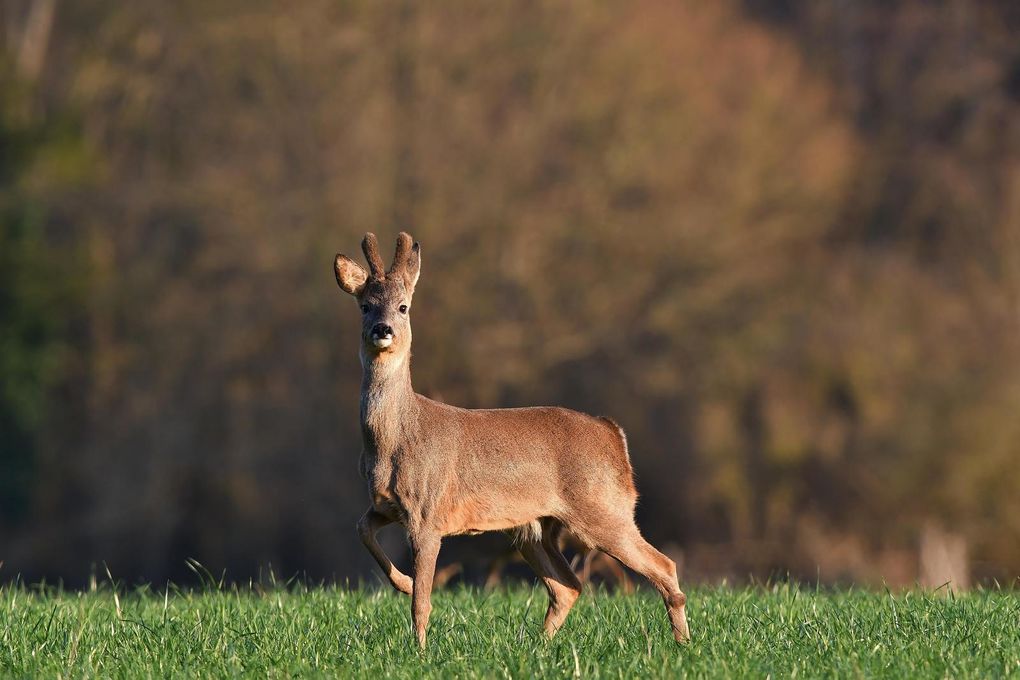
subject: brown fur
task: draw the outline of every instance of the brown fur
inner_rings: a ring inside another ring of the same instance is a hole
[[[442,536],[508,529],[517,533],[518,548],[546,585],[550,598],[544,629],[552,636],[564,621],[581,588],[555,541],[563,526],[585,544],[596,547],[649,578],[662,595],[677,641],[689,639],[684,597],[679,588],[675,564],[643,540],[633,520],[637,497],[624,431],[613,421],[557,407],[463,410],[414,393],[410,376],[411,329],[407,310],[420,272],[420,247],[401,232],[392,268],[384,275],[375,236],[367,233],[363,243],[371,274],[341,254],[335,260],[335,274],[342,289],[356,296],[363,309],[361,356],[363,368],[361,415],[363,442],[361,470],[367,481],[372,504],[357,526],[363,541],[395,588],[413,595],[412,614],[419,643],[424,646],[436,560]],[[414,555],[414,580],[397,570],[374,539],[377,530],[394,521],[405,526]],[[381,348],[373,342],[373,330],[382,323],[394,330],[391,345]]]

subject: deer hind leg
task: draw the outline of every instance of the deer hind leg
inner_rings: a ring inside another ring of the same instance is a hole
[[[686,615],[686,597],[679,587],[676,567],[675,563],[652,546],[642,537],[636,525],[632,521],[621,526],[615,526],[612,531],[604,529],[595,534],[598,548],[615,558],[628,567],[639,573],[649,580],[662,596],[675,638],[679,642],[686,642],[690,640],[690,633]]]
[[[371,508],[364,513],[357,525],[359,535],[363,543],[379,565],[384,574],[396,590],[411,596],[413,588],[413,583],[411,578],[397,569],[389,559],[376,540],[375,535],[379,529],[392,523],[394,521]]]
[[[581,592],[581,584],[557,546],[554,539],[544,535],[542,540],[522,543],[519,547],[521,554],[542,580],[548,591],[549,603],[544,623],[544,632],[551,638],[558,631]]]

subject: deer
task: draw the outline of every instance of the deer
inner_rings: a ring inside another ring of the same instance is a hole
[[[586,546],[599,549],[648,579],[662,597],[676,642],[690,641],[685,595],[680,589],[675,563],[644,539],[635,521],[637,494],[625,431],[613,420],[559,407],[466,409],[435,401],[413,391],[410,368],[412,338],[410,311],[421,268],[421,247],[407,232],[399,233],[391,268],[385,269],[374,233],[366,233],[361,245],[369,270],[341,253],[334,258],[334,274],[339,287],[356,299],[361,313],[360,358],[362,373],[360,400],[361,453],[359,470],[367,485],[371,503],[356,525],[359,537],[395,590],[411,596],[411,623],[420,649],[425,649],[437,557],[443,537],[492,531],[509,532],[523,557],[545,585],[549,600],[542,630],[550,638],[557,633],[583,589],[559,547],[559,535],[565,530]],[[405,529],[413,560],[413,578],[396,568],[376,540],[377,530],[397,522]]]

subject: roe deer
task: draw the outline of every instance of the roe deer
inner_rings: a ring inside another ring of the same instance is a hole
[[[554,636],[581,592],[581,585],[560,551],[556,539],[564,528],[585,544],[600,549],[649,579],[663,598],[676,641],[689,640],[684,594],[680,591],[675,563],[644,540],[633,519],[637,497],[625,434],[616,422],[557,407],[463,410],[414,393],[410,378],[411,334],[409,312],[420,269],[420,245],[403,232],[398,236],[393,264],[385,271],[374,234],[368,233],[361,244],[370,269],[339,253],[333,265],[339,287],[356,298],[362,313],[360,356],[363,369],[360,409],[363,449],[359,468],[367,481],[371,504],[357,525],[360,537],[395,589],[412,596],[412,620],[418,642],[424,648],[436,562],[442,537],[498,530],[514,530],[519,551],[545,584],[550,600],[544,623],[545,633]],[[394,566],[375,539],[376,530],[396,521],[405,526],[413,555],[413,580]]]

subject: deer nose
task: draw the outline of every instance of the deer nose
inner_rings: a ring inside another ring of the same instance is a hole
[[[394,333],[392,327],[386,324],[378,323],[373,326],[370,334],[372,342],[377,348],[385,348],[392,344]]]
[[[380,337],[392,337],[394,334],[392,327],[386,324],[378,323],[373,326],[371,334],[373,338]]]

